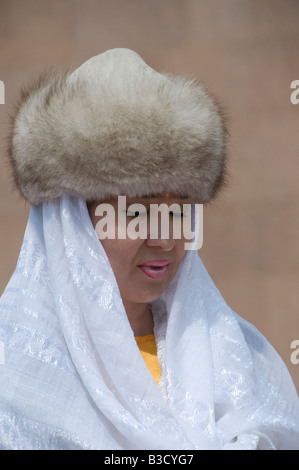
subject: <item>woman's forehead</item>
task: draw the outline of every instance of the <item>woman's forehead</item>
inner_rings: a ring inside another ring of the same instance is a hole
[[[191,199],[187,196],[183,196],[172,194],[155,194],[139,197],[129,197],[125,196],[126,204],[140,203],[146,205],[153,203],[166,203],[170,204],[175,202],[178,203],[191,203]],[[124,197],[123,195],[118,197],[112,197],[104,200],[94,201],[94,204],[98,205],[104,202],[106,203],[117,204],[120,197]]]

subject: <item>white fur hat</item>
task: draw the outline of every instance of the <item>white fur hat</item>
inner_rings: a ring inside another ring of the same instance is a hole
[[[153,70],[135,52],[125,49],[113,49],[90,59],[72,73],[59,77],[52,74],[45,75],[23,92],[14,118],[9,150],[15,182],[21,193],[30,203],[35,204],[65,195],[78,195],[88,200],[103,200],[112,196],[125,195],[129,197],[139,197],[165,193],[189,197],[195,202],[203,203],[212,199],[223,183],[225,170],[225,125],[219,107],[204,87],[193,80],[161,74]]]

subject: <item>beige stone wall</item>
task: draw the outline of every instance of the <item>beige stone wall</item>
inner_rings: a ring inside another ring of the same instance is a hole
[[[290,100],[290,83],[299,77],[299,2],[294,0],[26,0],[0,0],[0,79],[5,85],[5,103],[0,106],[0,293],[4,289],[14,269],[24,232],[29,208],[12,189],[12,184],[5,160],[6,137],[8,130],[8,115],[16,100],[19,86],[46,68],[53,65],[59,70],[69,66],[76,66],[89,57],[110,48],[127,47],[135,50],[144,57],[149,64],[161,70],[195,76],[208,84],[226,108],[230,119],[230,177],[229,186],[216,202],[204,210],[204,243],[200,254],[216,284],[232,308],[259,328],[283,357],[299,390],[299,366],[291,363],[291,342],[299,337],[299,212],[298,208],[299,186],[299,105],[293,105]]]

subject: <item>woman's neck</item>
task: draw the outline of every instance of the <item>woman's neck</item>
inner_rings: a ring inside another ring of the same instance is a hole
[[[142,304],[123,301],[127,316],[135,336],[144,336],[153,333],[154,324],[152,312],[149,304]]]

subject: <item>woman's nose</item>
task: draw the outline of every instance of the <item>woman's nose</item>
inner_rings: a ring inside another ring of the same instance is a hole
[[[172,224],[173,221],[167,212],[166,216],[162,214],[160,218],[154,216],[152,220],[150,216],[150,222],[148,226],[148,232],[147,245],[150,247],[160,247],[164,251],[171,251],[174,247],[176,242],[174,235],[174,228]]]
[[[146,241],[147,246],[152,247],[159,247],[164,251],[170,251],[174,248],[175,244],[175,240],[173,239],[152,238],[148,238]]]
[[[159,247],[164,251],[171,251],[174,247],[176,242],[170,233],[170,236],[164,237],[163,238],[161,234],[154,233],[150,233],[146,241],[147,246],[152,247]]]

